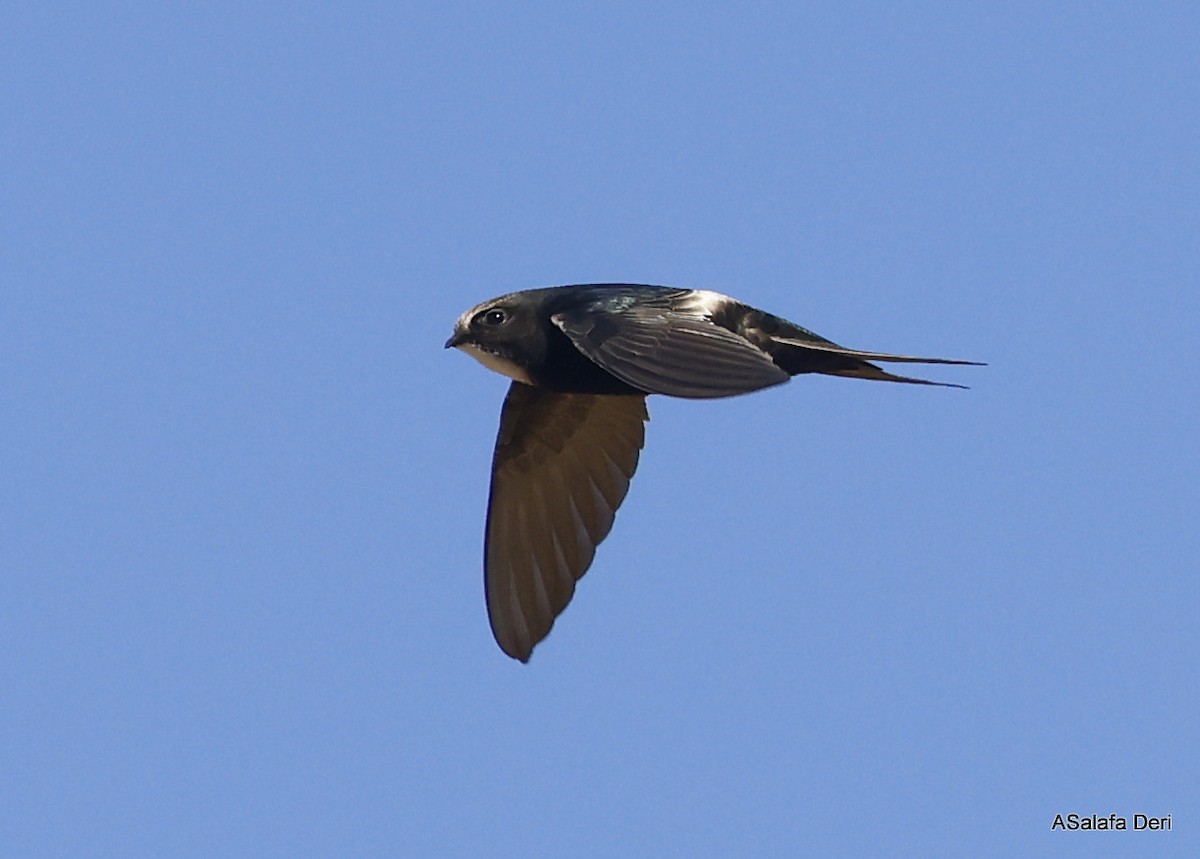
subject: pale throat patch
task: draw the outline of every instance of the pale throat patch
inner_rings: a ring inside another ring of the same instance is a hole
[[[526,370],[509,359],[494,354],[484,350],[473,344],[464,344],[457,347],[473,357],[486,367],[491,370],[523,384],[532,385],[532,380]]]

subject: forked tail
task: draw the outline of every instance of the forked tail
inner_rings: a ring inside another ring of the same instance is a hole
[[[791,374],[814,373],[872,380],[950,387],[965,389],[965,385],[933,381],[889,373],[870,361],[885,362],[985,366],[983,362],[936,358],[929,358],[849,349],[822,339],[811,340],[791,337],[771,336],[772,343],[785,348],[771,350],[773,360],[783,369]]]

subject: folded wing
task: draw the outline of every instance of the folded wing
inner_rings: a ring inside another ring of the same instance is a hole
[[[767,354],[740,335],[713,323],[703,314],[672,307],[665,300],[630,303],[610,312],[596,306],[554,314],[551,319],[571,340],[577,348],[605,370],[634,387],[647,392],[687,398],[715,398],[750,392],[787,381],[789,377]]]

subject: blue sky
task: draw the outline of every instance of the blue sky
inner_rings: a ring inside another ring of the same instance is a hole
[[[557,855],[1197,855],[1200,821],[1197,632],[1200,198],[1200,15],[1194,4],[342,4],[6,5],[0,13],[0,393],[0,569],[0,829],[4,856]],[[852,347],[985,360],[988,368],[931,368],[969,392],[806,377],[752,396],[702,403],[653,398],[643,462],[616,527],[551,636],[524,667],[494,647],[482,602],[481,545],[491,449],[506,381],[442,346],[457,315],[481,300],[519,288],[588,281],[649,282],[724,291]],[[1055,813],[1173,815],[1171,833],[1052,833]]]

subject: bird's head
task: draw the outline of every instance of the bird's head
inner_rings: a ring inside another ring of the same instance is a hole
[[[446,348],[457,348],[469,354],[490,369],[517,381],[532,384],[527,368],[538,357],[534,354],[545,341],[538,323],[537,307],[524,300],[522,294],[516,293],[500,297],[480,304],[461,315],[456,323],[452,334],[445,344]]]

